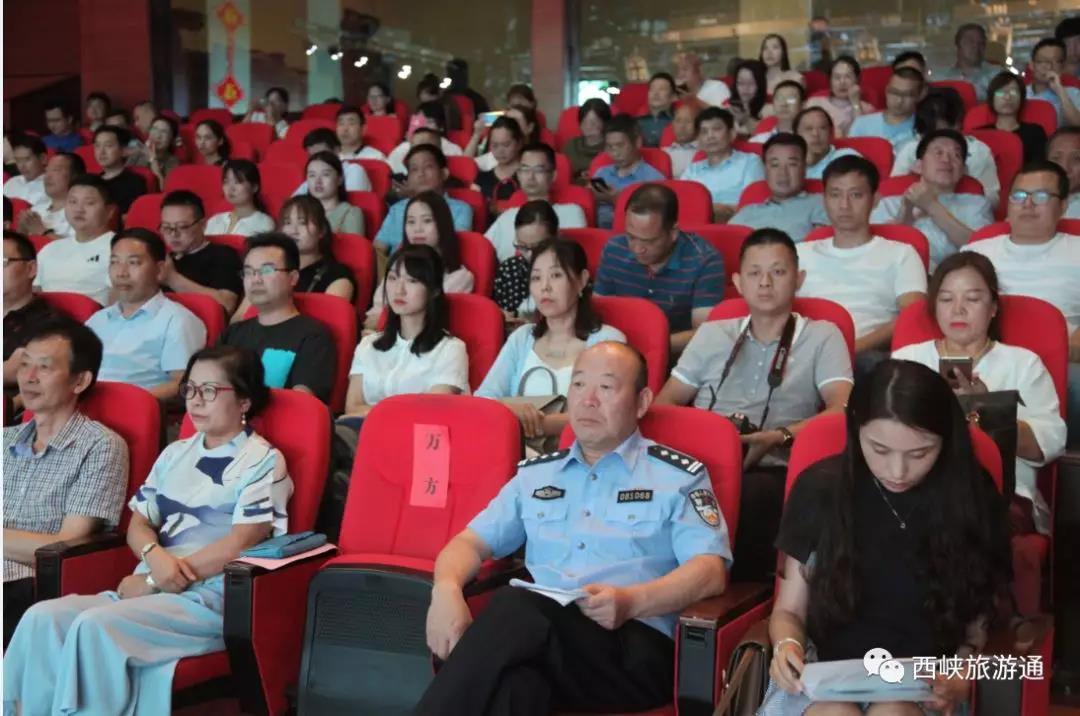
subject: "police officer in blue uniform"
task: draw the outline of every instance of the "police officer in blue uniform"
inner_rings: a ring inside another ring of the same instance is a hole
[[[553,709],[577,711],[643,710],[670,703],[674,676],[674,630],[678,612],[693,602],[723,592],[731,559],[727,530],[704,466],[693,458],[643,438],[636,427],[654,397],[646,385],[646,362],[632,347],[606,341],[584,351],[575,363],[568,396],[570,422],[577,438],[572,448],[521,462],[516,475],[482,513],[446,546],[436,561],[432,600],[427,619],[427,644],[444,663],[416,709],[415,714],[548,715]],[[474,623],[461,591],[487,559],[508,556],[525,544],[526,565],[536,585],[581,593],[567,607],[536,591],[508,586],[498,591]]]

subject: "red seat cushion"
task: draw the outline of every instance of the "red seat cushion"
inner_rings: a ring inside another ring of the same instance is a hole
[[[175,670],[173,680],[173,689],[174,693],[190,687],[196,686],[217,678],[229,676],[231,672],[227,652],[223,650],[204,655],[180,659]]]

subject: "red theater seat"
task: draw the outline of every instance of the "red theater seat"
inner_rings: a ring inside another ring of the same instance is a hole
[[[248,144],[255,150],[257,158],[261,159],[275,138],[273,127],[265,123],[240,122],[225,127],[227,137],[233,142],[244,142]]]
[[[708,189],[698,181],[668,180],[657,182],[673,190],[678,200],[678,222],[680,226],[704,224],[711,222],[713,217],[713,212],[711,196]],[[615,206],[613,229],[617,234],[625,230],[625,220],[626,206],[633,192],[632,188],[628,187],[619,193]]]
[[[458,231],[457,236],[459,241],[462,264],[474,275],[474,286],[473,293],[482,296],[491,297],[497,265],[497,261],[493,245],[481,234],[470,231]]]
[[[552,204],[575,204],[581,208],[585,216],[587,226],[595,226],[596,205],[595,198],[592,192],[588,188],[570,184],[553,186],[549,197]],[[523,190],[516,190],[506,202],[506,208],[519,207],[527,203],[527,198]]]
[[[263,161],[258,164],[261,182],[261,193],[269,215],[274,218],[278,217],[282,206],[292,195],[305,179],[303,164],[287,163],[278,163]],[[278,146],[281,142],[275,142],[272,147]]]
[[[243,235],[233,234],[208,234],[206,237],[207,241],[231,248],[241,257],[245,253],[247,237]]]
[[[479,171],[475,159],[465,156],[448,156],[446,158],[450,177],[457,179],[463,183],[466,188],[470,188],[475,182]]]
[[[1041,125],[1049,138],[1056,131],[1058,122],[1056,110],[1049,101],[1028,98],[1025,102],[1019,117],[1021,121]],[[995,124],[995,120],[986,103],[981,103],[970,109],[964,117],[963,126],[964,133],[969,133],[982,127]]]
[[[367,116],[363,136],[364,143],[369,145],[388,155],[402,140],[404,136],[403,126],[400,120],[394,116]]]
[[[94,300],[83,294],[72,292],[42,292],[37,295],[43,300],[55,311],[63,314],[81,323],[85,323],[92,315],[103,307]]]
[[[890,176],[894,160],[893,147],[888,140],[878,137],[838,137],[833,139],[833,145],[838,148],[848,148],[854,150],[874,164],[882,179]]]
[[[224,330],[226,326],[226,318],[223,306],[210,296],[191,292],[170,292],[163,294],[168,298],[182,305],[194,314],[204,325],[207,332],[206,345],[211,346],[215,345],[219,336]]]
[[[181,189],[185,189],[193,192],[199,196],[205,206],[211,206],[223,198],[222,187],[222,171],[220,166],[194,165],[187,164],[176,167],[167,175],[164,190],[165,194]]]
[[[1020,171],[1023,161],[1023,145],[1018,136],[1013,133],[994,129],[986,130],[972,130],[967,134],[985,143],[989,148],[995,162],[1002,196],[995,213],[996,218],[1002,219],[1007,215],[1007,195],[1011,188],[1014,177]]]
[[[233,124],[234,118],[230,110],[226,108],[201,108],[193,111],[188,118],[188,124],[194,126],[204,121],[209,120],[215,121],[223,127],[227,127]]]
[[[368,177],[373,191],[378,197],[385,197],[389,194],[392,187],[391,171],[388,165],[382,160],[358,159],[348,161],[360,165],[364,170]]]
[[[477,232],[482,233],[488,228],[488,213],[487,202],[483,195],[479,192],[471,189],[453,188],[447,188],[446,193],[450,197],[464,202],[469,205],[472,210],[472,229]]]
[[[562,229],[559,233],[560,237],[578,243],[585,251],[587,259],[587,266],[591,276],[595,279],[602,256],[603,248],[615,233],[607,229],[591,228],[576,228],[574,229]]]
[[[301,119],[291,124],[285,136],[282,141],[301,148],[304,139],[308,133],[315,129],[324,128],[336,131],[336,120],[324,119],[316,119]]]
[[[672,165],[670,155],[662,149],[656,148],[640,148],[642,160],[653,167],[662,174],[665,179],[672,179]],[[589,176],[593,176],[602,167],[612,164],[612,160],[606,151],[597,155],[590,164],[588,172]]]
[[[335,259],[350,269],[356,283],[356,293],[352,302],[361,316],[370,308],[373,292],[375,287],[376,259],[372,241],[357,234],[338,233],[333,236],[332,249]]]
[[[338,102],[323,102],[325,103],[313,104],[305,107],[301,113],[301,119],[315,119],[331,121],[336,124],[337,113],[343,105]]]
[[[386,217],[387,211],[386,205],[382,198],[374,192],[368,191],[347,191],[348,202],[361,210],[364,218],[364,234],[373,237],[377,235]]]
[[[644,298],[624,297],[592,296],[592,304],[602,322],[620,330],[626,337],[628,343],[636,348],[646,359],[648,371],[648,385],[656,395],[663,386],[668,370],[670,346],[670,333],[667,318],[661,309],[654,303]]]
[[[743,242],[753,232],[752,228],[746,226],[730,224],[723,225],[715,224],[703,224],[699,225],[687,225],[682,227],[685,232],[696,234],[707,241],[720,253],[723,260],[725,275],[725,298],[735,298],[739,296],[732,279],[733,274],[737,273],[739,265],[739,256]]]
[[[262,155],[262,161],[275,164],[288,164],[293,165],[303,172],[309,155],[300,144],[294,144],[281,141],[276,141],[269,146]]]
[[[161,221],[161,206],[165,193],[152,193],[139,196],[131,204],[125,219],[125,227],[130,228],[144,228],[157,232]]]

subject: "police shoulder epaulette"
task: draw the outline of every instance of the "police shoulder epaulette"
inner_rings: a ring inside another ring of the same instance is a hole
[[[685,454],[664,445],[658,444],[653,444],[648,449],[648,454],[651,456],[676,467],[690,474],[695,475],[703,469],[704,465],[694,457]]]
[[[524,459],[518,463],[518,467],[525,467],[554,461],[566,457],[571,450],[565,449],[540,455],[535,457]]]

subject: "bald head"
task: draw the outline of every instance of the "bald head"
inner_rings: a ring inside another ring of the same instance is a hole
[[[596,459],[616,448],[636,430],[638,422],[650,406],[653,396],[647,385],[646,361],[637,350],[623,343],[604,341],[583,351],[575,361],[568,396],[568,410],[571,426],[588,459]]]

